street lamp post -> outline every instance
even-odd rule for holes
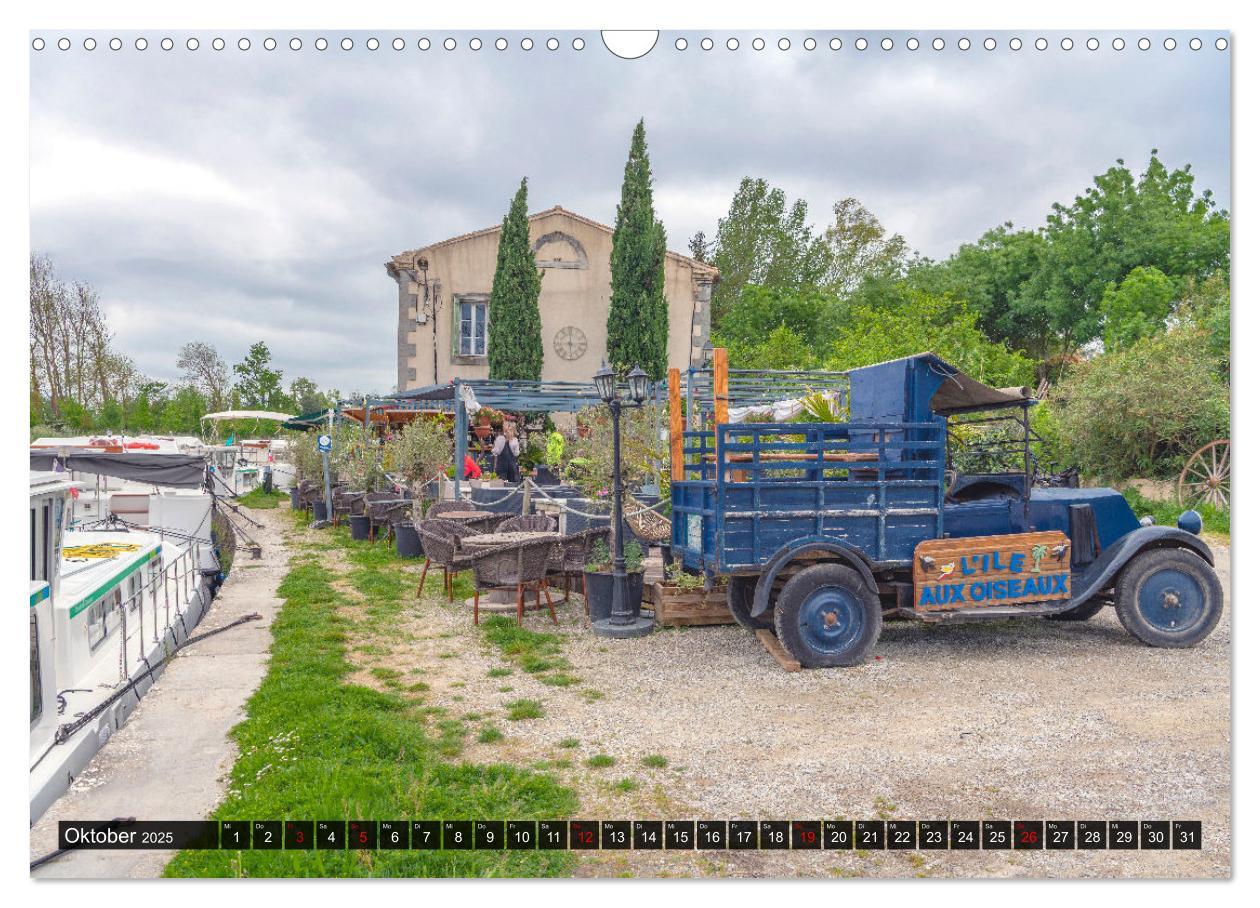
[[[611,517],[612,545],[612,602],[610,618],[592,622],[593,633],[602,636],[624,638],[644,636],[653,630],[652,621],[641,617],[639,603],[627,603],[627,578],[622,528],[623,514],[623,489],[621,471],[620,419],[622,408],[635,409],[641,407],[647,396],[648,375],[637,366],[628,374],[629,400],[621,399],[616,386],[616,375],[604,364],[593,379],[600,397],[610,409],[613,427],[613,509]]]

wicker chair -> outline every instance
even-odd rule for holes
[[[417,597],[421,596],[428,569],[432,562],[442,566],[444,577],[444,589],[447,593],[449,602],[453,600],[451,572],[463,569],[463,565],[457,563],[459,559],[459,540],[466,536],[475,535],[478,531],[454,521],[439,519],[422,520],[415,525],[426,557],[417,591]]]
[[[585,605],[586,594],[585,579],[585,567],[595,543],[602,539],[606,544],[611,531],[611,527],[592,527],[562,538],[557,548],[560,553],[559,560],[551,565],[552,573],[563,574],[565,585],[565,601],[569,601],[571,589],[571,580],[575,575],[581,579],[585,611],[589,614],[589,606]]]
[[[338,525],[340,519],[356,513],[361,513],[361,504],[356,512],[356,507],[366,493],[352,491],[345,489],[337,489],[333,495],[333,519],[334,525]]]
[[[497,526],[496,531],[501,533],[514,532],[555,532],[557,525],[555,519],[549,515],[541,514],[533,514],[508,518]]]
[[[474,608],[474,623],[479,625],[479,596],[483,589],[516,588],[517,624],[523,624],[525,588],[533,587],[536,607],[540,607],[539,594],[546,597],[546,606],[554,624],[558,621],[546,583],[548,563],[555,542],[549,538],[519,543],[511,543],[472,554],[461,555],[458,560],[459,566],[473,569],[475,581]]]
[[[391,534],[394,522],[407,517],[412,509],[412,502],[408,500],[398,500],[396,496],[387,500],[368,501],[367,506],[367,511],[370,523],[369,534],[370,539],[375,542],[383,528],[387,537]]]

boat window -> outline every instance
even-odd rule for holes
[[[90,649],[94,649],[106,638],[113,627],[117,625],[118,620],[117,616],[121,602],[121,587],[115,587],[95,602],[88,610],[87,630]]]
[[[30,723],[35,723],[42,713],[42,689],[41,672],[39,658],[39,647],[38,624],[36,614],[32,611],[30,618],[30,674],[31,696],[31,708]]]

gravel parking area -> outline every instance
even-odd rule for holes
[[[1110,608],[1085,624],[1034,620],[942,627],[903,622],[886,624],[873,661],[859,668],[784,673],[751,635],[735,626],[668,629],[639,640],[611,641],[594,637],[583,626],[577,600],[560,609],[564,651],[580,684],[549,687],[517,668],[505,678],[486,674],[509,664],[472,624],[470,610],[428,599],[414,611],[390,662],[431,683],[433,703],[495,721],[505,738],[467,748],[466,759],[544,765],[576,786],[590,819],[986,819],[1200,819],[1205,843],[1201,852],[602,852],[587,856],[580,873],[601,876],[767,876],[1224,877],[1230,874],[1230,663],[1229,550],[1217,548],[1218,569],[1227,590],[1226,615],[1209,639],[1191,651],[1146,648],[1124,633]],[[505,704],[526,697],[543,704],[542,718],[507,722]],[[526,619],[533,630],[552,630],[543,612]],[[593,769],[585,762],[597,754],[614,758],[612,764]]]

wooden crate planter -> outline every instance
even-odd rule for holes
[[[671,585],[658,582],[645,586],[644,602],[655,610],[657,623],[663,626],[678,626],[732,624],[736,622],[727,605],[726,585],[716,585],[707,593],[703,589],[683,590]]]

